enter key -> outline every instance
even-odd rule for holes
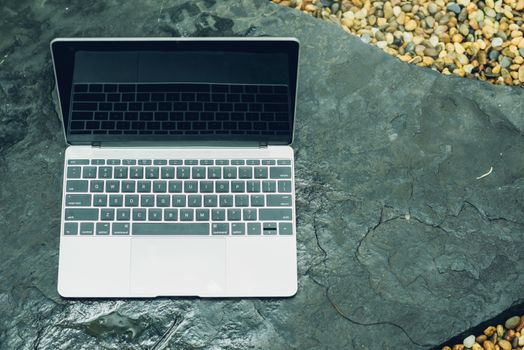
[[[274,194],[276,195],[267,195],[267,206],[272,207],[278,207],[283,206],[288,207],[292,205],[292,199],[291,195],[280,195]]]

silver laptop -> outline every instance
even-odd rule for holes
[[[250,297],[291,296],[297,292],[294,170],[294,156],[291,146],[293,133],[299,45],[295,38],[128,38],[53,39],[51,49],[66,141],[58,280],[58,292],[65,297],[152,297],[163,296]]]

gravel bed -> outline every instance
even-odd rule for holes
[[[445,346],[440,350],[463,350],[467,349],[476,350],[520,350],[524,349],[524,334],[523,330],[524,326],[524,315],[522,316],[513,316],[505,321],[504,325],[501,324],[490,326],[484,329],[483,334],[475,336],[476,335],[471,335],[465,338],[461,344],[455,344],[452,346]]]
[[[487,0],[483,1],[461,0],[452,1],[444,0],[428,1],[424,0],[404,1],[399,0],[381,1],[359,0],[271,0],[275,3],[300,10],[316,17],[336,23],[349,33],[359,36],[363,42],[372,44],[397,57],[402,61],[433,69],[445,74],[455,74],[462,77],[472,77],[498,84],[524,86],[524,0]]]

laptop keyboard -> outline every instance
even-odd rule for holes
[[[69,128],[71,134],[104,134],[108,135],[123,134],[184,134],[191,134],[282,135],[290,134],[291,127],[289,110],[288,89],[286,85],[201,84],[162,83],[147,84],[74,84],[71,105],[71,118]]]
[[[293,235],[292,167],[290,159],[90,159],[68,159],[66,168],[65,211],[64,235],[269,235]]]

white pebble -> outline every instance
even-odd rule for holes
[[[378,41],[377,43],[376,41],[376,46],[382,49],[385,49],[383,48],[387,47],[387,42],[385,41]]]
[[[465,347],[470,348],[474,345],[475,341],[475,336],[473,335],[471,335],[464,339],[463,344]]]
[[[401,12],[401,8],[399,6],[395,6],[393,9],[393,15],[394,13],[395,17],[398,17],[399,16]]]
[[[492,47],[498,47],[502,45],[503,43],[503,39],[498,37],[497,37],[493,39],[491,43],[492,45]]]
[[[439,41],[438,37],[434,35],[432,35],[429,40],[430,44],[434,47],[436,47],[438,45]]]
[[[403,37],[404,41],[408,43],[412,41],[413,39],[413,34],[409,32],[405,32],[401,34],[403,34]]]
[[[370,36],[367,34],[363,34],[361,37],[361,41],[363,41],[365,43],[369,43],[371,40]]]

